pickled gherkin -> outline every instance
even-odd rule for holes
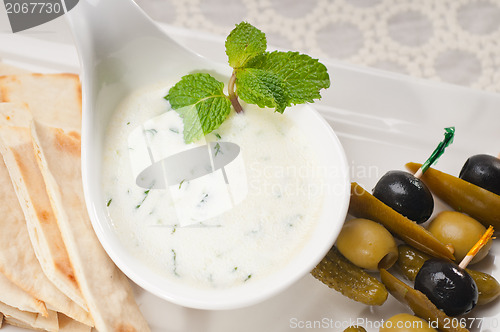
[[[491,302],[497,298],[500,294],[500,285],[498,281],[492,276],[486,273],[474,270],[466,269],[466,270],[475,282],[478,288],[478,294],[479,292],[478,301],[477,305],[483,305]]]
[[[418,272],[422,266],[431,256],[423,253],[407,245],[400,245],[398,248],[399,255],[398,259],[397,264],[404,276],[410,281],[414,281]]]
[[[398,279],[384,269],[380,270],[381,279],[384,284],[391,294],[399,301],[408,305],[410,309],[414,312],[416,316],[420,317],[428,321],[437,322],[439,330],[445,332],[468,332],[469,330],[459,325],[455,326],[448,323],[453,320],[434,305],[424,294],[419,291],[414,289]]]
[[[421,178],[432,192],[455,210],[466,213],[483,224],[486,228],[491,225],[500,230],[500,196],[480,187],[459,178],[437,170],[429,168]],[[407,163],[406,168],[411,171],[415,171],[422,165],[417,163]]]
[[[359,302],[369,305],[382,305],[386,300],[388,296],[388,292],[382,283],[349,261],[333,246],[328,253],[318,265],[314,269],[311,273],[314,277],[328,286],[338,291],[347,297]]]
[[[383,203],[361,187],[354,181],[351,185],[351,196],[349,209],[349,213],[356,217],[369,219],[377,222],[383,225],[392,233],[407,243],[435,257],[454,260],[454,256],[448,248],[423,227],[410,220]]]
[[[403,274],[409,281],[414,281],[418,272],[426,260],[430,259],[431,257],[407,245],[401,245],[398,247],[399,255],[397,263]],[[475,282],[477,286],[479,295],[477,305],[483,305],[489,303],[496,299],[500,294],[500,285],[494,277],[486,273],[469,269],[466,270]]]

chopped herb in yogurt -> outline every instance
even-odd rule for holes
[[[157,134],[158,131],[156,129],[152,128],[150,129],[148,129],[144,130],[144,132],[151,135],[151,136],[155,136],[153,135]]]
[[[221,144],[217,143],[214,148],[215,152],[215,156],[216,156],[220,153],[222,153],[220,150],[220,145]]]
[[[148,196],[150,192],[150,189],[149,189],[145,191],[144,192],[144,197],[141,202],[137,205],[136,204],[136,209],[139,209],[142,205]]]

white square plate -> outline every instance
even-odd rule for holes
[[[484,153],[496,155],[500,152],[500,95],[482,92],[451,85],[442,84],[366,68],[351,66],[322,58],[329,70],[332,86],[323,93],[323,99],[314,105],[333,127],[346,151],[353,180],[361,184],[366,190],[371,190],[380,176],[390,169],[404,169],[404,164],[409,161],[423,162],[442,138],[444,127],[456,126],[455,143],[449,148],[436,167],[457,176],[466,159],[473,154]],[[318,331],[342,331],[353,323],[360,323],[370,332],[376,332],[382,321],[398,313],[410,311],[390,296],[382,307],[371,307],[349,300],[308,275],[282,293],[262,303],[247,308],[228,311],[207,311],[184,308],[164,301],[136,287],[137,300],[153,331],[223,332],[228,331],[272,331],[276,332],[297,330]],[[40,39],[35,33],[15,34],[0,31],[0,58],[4,61],[38,72],[78,72],[78,60],[74,45],[52,41],[58,38]],[[166,26],[165,30],[175,39],[187,47],[213,60],[226,63],[223,38]],[[467,320],[472,331],[499,331],[500,305],[498,300],[492,304],[476,308],[469,317],[478,317],[477,321]],[[500,280],[500,269],[495,266],[496,255],[500,254],[500,243],[496,242],[488,257],[475,268],[492,274]],[[436,213],[447,207],[436,199]],[[7,325],[3,332],[23,331]],[[58,27],[67,30],[64,21],[60,21]],[[484,325],[482,329],[477,328],[480,322]],[[68,31],[59,31],[66,36]]]

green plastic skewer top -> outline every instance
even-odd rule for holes
[[[445,137],[442,142],[440,142],[436,148],[432,153],[428,159],[424,162],[420,169],[422,174],[425,173],[430,166],[434,165],[444,152],[447,147],[451,144],[453,143],[455,131],[455,127],[449,127],[444,129],[445,131],[444,137],[445,135]]]

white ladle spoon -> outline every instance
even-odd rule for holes
[[[82,137],[82,168],[85,197],[91,221],[102,245],[112,259],[125,274],[145,289],[163,298],[188,307],[207,309],[224,309],[237,308],[259,302],[284,289],[312,270],[330,248],[340,230],[344,220],[349,200],[349,183],[347,161],[339,141],[328,124],[314,109],[306,105],[297,107],[289,116],[299,128],[305,132],[314,147],[329,147],[320,153],[325,166],[336,170],[326,184],[335,189],[324,194],[325,203],[314,231],[309,240],[284,268],[269,277],[256,280],[241,287],[226,289],[201,289],[171,281],[148,269],[144,263],[132,255],[126,245],[120,242],[108,214],[102,191],[102,155],[106,128],[113,112],[120,102],[133,91],[160,81],[177,81],[185,74],[198,71],[209,72],[226,83],[231,73],[230,67],[213,63],[181,47],[158,28],[132,0],[81,0],[74,8],[66,14],[78,49],[82,66],[83,110]]]

